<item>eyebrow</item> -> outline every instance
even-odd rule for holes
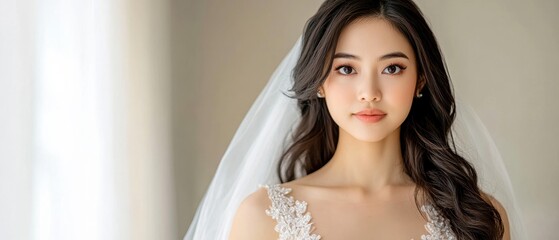
[[[392,52],[379,57],[379,61],[384,60],[391,58],[405,58],[409,60],[408,56],[401,52]],[[360,57],[351,54],[340,52],[339,52],[334,55],[334,59],[339,58],[343,58],[352,59],[361,60]]]

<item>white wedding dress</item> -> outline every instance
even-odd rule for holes
[[[316,229],[312,226],[311,215],[307,210],[307,203],[304,201],[295,200],[292,196],[288,196],[292,189],[280,186],[280,184],[274,184],[272,185],[260,185],[261,188],[267,188],[268,197],[271,201],[271,206],[265,211],[268,216],[272,217],[277,223],[274,230],[279,233],[279,240],[320,240],[321,236],[315,233],[311,233]],[[426,215],[428,220],[425,226],[428,234],[421,236],[421,240],[455,240],[456,237],[451,228],[449,221],[440,214],[432,205],[427,204],[420,207]]]

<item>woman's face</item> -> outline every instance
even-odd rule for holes
[[[366,17],[353,22],[343,29],[337,43],[332,67],[327,78],[321,87],[329,111],[333,119],[340,128],[340,134],[349,134],[360,141],[375,142],[381,140],[392,134],[396,134],[409,112],[416,93],[417,72],[414,51],[405,37],[385,20],[371,17]],[[374,114],[370,116],[357,114],[368,110],[378,110],[380,113],[370,112],[365,114]]]

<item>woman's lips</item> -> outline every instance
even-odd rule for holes
[[[360,120],[369,123],[374,123],[379,121],[385,117],[386,115],[387,114],[378,109],[366,109],[353,114]]]
[[[362,115],[356,114],[355,117],[356,117],[360,120],[369,123],[374,123],[379,121],[385,117],[386,115],[387,114],[377,115]]]

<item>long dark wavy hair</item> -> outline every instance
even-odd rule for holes
[[[336,149],[339,132],[338,127],[329,114],[325,101],[316,97],[316,93],[327,77],[332,67],[333,56],[339,36],[343,28],[354,20],[365,17],[377,17],[388,21],[405,36],[412,47],[417,58],[418,81],[424,81],[423,98],[414,99],[410,112],[401,126],[400,137],[404,171],[416,184],[416,205],[419,206],[417,195],[421,193],[424,198],[437,207],[450,222],[453,230],[459,239],[477,240],[482,239],[501,239],[504,233],[504,227],[499,213],[484,195],[478,186],[477,173],[471,164],[457,153],[451,130],[451,126],[455,118],[455,104],[451,82],[443,57],[433,33],[416,4],[410,0],[326,0],[320,7],[315,15],[306,22],[301,53],[293,72],[294,84],[290,91],[294,92],[293,98],[297,99],[301,115],[301,120],[292,133],[292,142],[282,154],[277,170],[282,183],[297,179],[297,173],[310,174],[324,166],[332,157]]]

